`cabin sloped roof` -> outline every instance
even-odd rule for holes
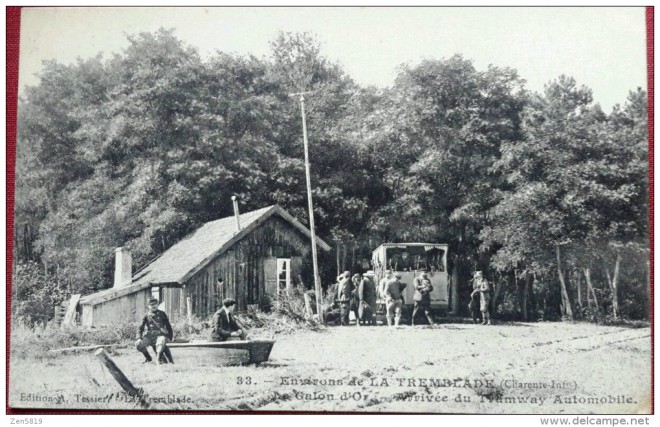
[[[176,243],[148,265],[133,275],[132,282],[129,286],[116,289],[108,289],[81,298],[80,303],[93,303],[105,301],[138,291],[152,285],[164,284],[169,285],[183,284],[192,276],[271,216],[278,215],[284,219],[301,232],[309,237],[311,233],[308,229],[277,204],[268,207],[240,214],[240,222],[241,230],[236,233],[236,224],[234,216],[224,218],[206,223]],[[329,245],[317,236],[317,245],[327,251],[331,249]]]

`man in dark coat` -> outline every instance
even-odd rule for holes
[[[339,277],[338,290],[338,294],[337,301],[340,307],[341,322],[342,326],[349,325],[349,315],[351,302],[353,295],[353,286],[352,281],[350,277],[350,272],[346,271]]]
[[[366,324],[375,325],[376,323],[374,315],[375,314],[377,297],[376,294],[376,286],[371,277],[365,274],[360,283],[358,291],[359,301],[359,319],[363,321]]]
[[[415,278],[413,282],[414,286],[414,294],[413,298],[414,302],[414,306],[411,323],[413,327],[418,310],[422,309],[430,325],[433,325],[433,321],[430,314],[430,307],[431,301],[430,294],[433,289],[433,287],[426,271],[423,271],[420,276]]]
[[[235,308],[236,302],[234,299],[228,298],[223,300],[223,307],[212,316],[210,335],[208,341],[211,342],[227,341],[228,339],[237,338],[244,341],[247,337],[246,333],[238,325],[232,314]]]
[[[471,314],[473,323],[475,324],[480,323],[480,297],[479,292],[473,292],[470,297],[470,301],[468,305],[468,309],[469,309]]]
[[[148,351],[148,347],[154,347],[157,354],[156,361],[159,365],[162,362],[168,362],[173,363],[173,359],[170,351],[166,344],[168,340],[172,341],[173,335],[173,330],[166,313],[158,309],[159,300],[151,296],[148,300],[148,311],[138,329],[137,334],[136,347],[145,357],[145,363],[153,361]]]
[[[352,294],[350,304],[350,309],[354,314],[356,321],[356,326],[360,326],[360,320],[359,307],[360,303],[359,292],[360,285],[362,281],[362,274],[357,273],[352,276],[351,282],[352,280],[352,289],[353,287]]]

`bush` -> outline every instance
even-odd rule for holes
[[[273,305],[270,312],[265,312],[260,310],[250,309],[246,312],[242,313],[237,313],[235,316],[238,320],[248,331],[251,338],[271,338],[277,334],[282,334],[293,333],[302,330],[309,330],[318,331],[322,329],[320,322],[314,317],[308,315],[306,308],[304,299],[305,289],[301,287],[295,287],[287,294],[280,295],[279,305]]]
[[[113,344],[126,345],[133,343],[135,339],[136,325],[128,322],[116,326],[89,329],[77,327],[62,329],[44,323],[30,324],[20,320],[11,324],[11,352],[13,356],[42,358],[56,356],[52,353],[48,353],[48,350],[91,345],[109,345]]]
[[[66,301],[70,296],[66,290],[59,286],[57,277],[45,273],[39,264],[31,261],[26,263],[17,263],[14,268],[12,286],[12,318],[16,322],[22,322],[29,326],[40,324],[46,324],[54,317],[54,306]]]
[[[580,307],[578,306],[575,311],[575,320],[581,320],[586,321],[594,323],[600,323],[602,318],[603,318],[603,314],[601,310],[595,307],[591,306],[592,307],[586,306]]]

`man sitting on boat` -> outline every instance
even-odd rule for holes
[[[232,314],[235,308],[236,302],[234,299],[228,298],[223,300],[223,307],[214,314],[211,323],[210,335],[208,341],[213,342],[226,341],[232,339],[246,340],[247,334],[238,325]]]
[[[148,300],[148,311],[138,329],[137,334],[136,348],[145,356],[145,363],[153,361],[148,351],[148,347],[154,347],[157,355],[156,360],[157,363],[166,362],[173,363],[173,359],[171,353],[167,347],[167,340],[172,340],[173,336],[173,330],[166,313],[158,309],[159,300],[151,296]]]

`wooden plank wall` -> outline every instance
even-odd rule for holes
[[[92,306],[91,321],[88,319],[89,315],[88,306],[83,306],[83,325],[88,326],[91,322],[91,326],[96,326],[118,324],[129,322],[139,322],[147,311],[146,303],[148,295],[150,295],[151,289],[147,288],[134,293],[130,294]]]
[[[265,294],[264,261],[269,258],[282,258],[307,257],[311,252],[309,241],[305,236],[280,217],[275,216],[269,219],[191,278],[186,284],[186,292],[192,299],[193,313],[203,319],[210,317],[221,305],[222,299],[231,298],[237,300],[237,310],[245,310],[249,304],[259,304]],[[297,271],[301,262],[296,262]],[[222,278],[222,283],[218,283],[218,278]],[[292,280],[297,281],[295,275]]]
[[[183,292],[181,288],[169,287],[163,287],[161,290],[162,296],[162,300],[164,304],[164,310],[170,319],[171,323],[175,322],[179,318],[185,316],[185,298],[182,305],[181,296]]]
[[[81,322],[83,327],[91,327],[94,325],[93,322],[93,306],[91,305],[82,305],[82,309]]]
[[[95,305],[82,305],[82,325],[86,327],[119,324],[129,322],[140,322],[147,311],[147,302],[148,298],[151,294],[151,288],[147,288],[137,292]],[[161,288],[163,307],[171,322],[186,315],[185,310],[185,293],[181,288],[165,287]]]

